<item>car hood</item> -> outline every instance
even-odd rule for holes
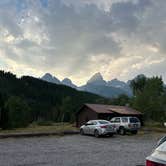
[[[166,164],[166,140],[165,142],[155,149],[155,150],[149,158],[154,161],[157,162],[159,162],[163,164]]]
[[[83,125],[79,128],[81,128],[85,127],[85,125]]]

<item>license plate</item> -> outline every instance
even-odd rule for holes
[[[112,126],[108,126],[107,129],[107,130],[111,131],[109,130],[113,130]]]

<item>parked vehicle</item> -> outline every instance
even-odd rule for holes
[[[139,119],[135,117],[116,117],[112,118],[110,122],[111,122],[111,124],[115,127],[117,132],[122,135],[125,135],[127,131],[132,133],[133,134],[137,134],[138,129],[141,127],[141,124]]]
[[[95,135],[93,136],[98,137],[102,135],[106,135],[113,136],[113,135],[116,131],[110,122],[105,120],[91,120],[89,121],[84,125],[80,127],[80,134],[82,135],[86,134]]]
[[[166,141],[166,135],[162,137],[157,143],[157,147],[162,144],[162,143]]]
[[[166,127],[166,122],[164,122],[164,126]]]
[[[164,137],[157,143],[157,147],[156,148],[150,156],[146,158],[146,166],[166,166],[166,136]]]

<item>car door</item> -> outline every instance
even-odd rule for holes
[[[94,134],[94,131],[96,127],[97,123],[98,122],[92,121],[90,126],[89,127],[89,134]]]
[[[114,127],[115,123],[114,120],[115,122],[115,118],[112,118],[110,121],[110,122]]]
[[[119,117],[118,117],[114,119],[114,124],[116,129],[120,129],[119,128],[121,124],[121,121]]]
[[[92,124],[91,120],[90,122],[89,120],[85,125],[83,130],[84,130],[85,135],[86,134],[90,134],[90,127]]]

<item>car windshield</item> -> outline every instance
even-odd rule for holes
[[[159,148],[158,146],[156,150],[162,152],[164,152],[165,154],[166,150],[166,142],[162,142],[164,143],[160,144]]]
[[[164,142],[166,142],[166,136],[165,136],[163,137],[159,140],[159,141],[157,145],[157,148],[159,146]]]
[[[130,123],[136,123],[140,121],[138,119],[133,117],[134,118],[130,118]]]
[[[97,121],[101,124],[108,124],[110,122],[106,121]]]

